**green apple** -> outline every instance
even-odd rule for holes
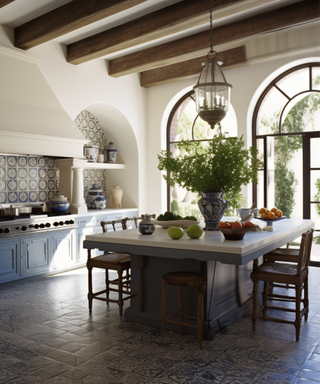
[[[189,226],[187,230],[187,235],[191,238],[199,238],[201,237],[203,233],[203,229],[200,225],[196,224]]]
[[[170,226],[168,229],[168,235],[173,239],[180,239],[184,234],[184,230],[180,227]]]

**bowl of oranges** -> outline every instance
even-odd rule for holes
[[[271,222],[276,221],[280,219],[284,219],[285,217],[280,209],[279,209],[275,207],[270,210],[266,209],[268,208],[262,207],[264,208],[260,208],[259,211],[260,216],[256,218],[267,222]]]
[[[242,240],[244,236],[247,232],[256,231],[259,226],[254,224],[250,221],[243,223],[239,221],[230,222],[224,221],[220,221],[219,226],[220,231],[222,232],[226,240]]]

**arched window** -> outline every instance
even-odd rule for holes
[[[312,219],[316,222],[316,231],[320,228],[320,125],[320,63],[315,62],[297,66],[283,73],[272,81],[260,96],[254,111],[252,125],[253,146],[257,147],[264,162],[264,167],[260,173],[258,186],[253,186],[253,199],[259,207],[266,207],[270,209],[274,206],[282,210],[286,217]]]
[[[177,155],[178,153],[175,144],[183,140],[202,142],[204,146],[213,136],[216,131],[211,129],[209,124],[202,120],[198,115],[196,111],[194,94],[193,89],[180,98],[173,108],[169,116],[167,127],[167,151]],[[190,215],[194,216],[202,220],[202,216],[198,208],[197,202],[200,197],[193,193],[187,191],[177,185],[173,188],[167,185],[167,210],[184,217]],[[227,114],[221,123],[222,130],[229,133],[229,136],[237,136],[237,125],[235,113],[231,105]]]

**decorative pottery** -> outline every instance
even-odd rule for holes
[[[151,234],[155,231],[155,224],[151,220],[152,217],[155,217],[155,215],[151,215],[145,214],[146,215],[141,215],[142,219],[139,224],[139,232],[144,235]]]
[[[236,210],[241,219],[243,219],[251,213],[252,213],[253,209],[249,208],[237,208]]]
[[[106,149],[107,155],[107,162],[110,163],[116,163],[117,161],[117,149],[115,145],[112,141],[110,141],[107,146],[107,151]]]
[[[103,190],[98,188],[95,184],[94,184],[90,190],[89,188],[87,199],[87,204],[88,208],[95,209],[105,209],[106,205],[106,200],[103,194]]]
[[[97,160],[98,163],[104,163],[104,154],[99,154]]]
[[[122,204],[123,188],[122,188],[118,185],[114,185],[110,192],[111,193],[112,201],[112,208],[122,208]]]
[[[93,145],[84,145],[84,156],[87,158],[88,162],[96,162],[97,160],[98,155],[99,151],[97,146]]]
[[[202,196],[198,202],[199,208],[205,220],[205,226],[204,230],[213,231],[218,231],[220,230],[218,226],[224,214],[227,205],[227,201],[221,198],[222,192],[200,192],[201,196]]]
[[[63,212],[67,211],[70,206],[70,204],[67,200],[67,197],[66,197],[62,195],[58,195],[60,196],[52,197],[52,198],[48,205],[52,212]]]

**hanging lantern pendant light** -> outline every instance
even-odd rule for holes
[[[209,123],[212,129],[214,128],[215,124],[219,123],[226,115],[230,101],[230,92],[232,85],[226,82],[226,80],[221,68],[222,62],[216,62],[217,52],[213,50],[212,8],[212,0],[210,2],[210,22],[211,44],[210,50],[207,56],[208,60],[206,63],[203,63],[203,68],[197,84],[193,87],[195,94],[196,109],[200,117],[205,121]]]

